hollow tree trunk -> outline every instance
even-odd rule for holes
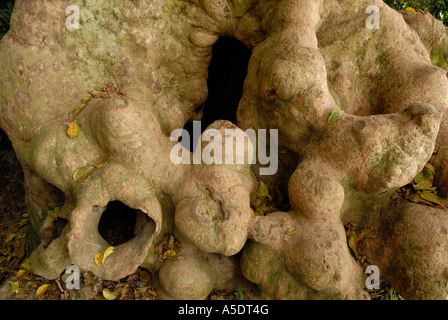
[[[366,298],[364,268],[351,256],[344,228],[349,223],[361,229],[376,228],[379,236],[361,241],[362,253],[368,262],[379,267],[382,279],[388,280],[406,298],[445,299],[448,294],[448,221],[445,210],[408,202],[396,192],[412,181],[429,160],[433,164],[439,196],[447,195],[448,126],[444,120],[448,104],[448,81],[446,76],[448,41],[443,25],[428,14],[397,13],[379,0],[299,0],[199,0],[69,1],[79,10],[80,28],[72,30],[75,11],[67,11],[67,0],[16,0],[10,31],[0,43],[0,125],[10,138],[25,173],[30,220],[42,241],[32,254],[33,272],[47,278],[57,278],[70,263],[106,279],[119,280],[143,266],[158,274],[160,289],[173,298],[206,298],[213,289],[225,286],[241,274],[256,285],[264,296],[277,299]],[[251,52],[238,112],[208,113],[209,128],[225,135],[225,129],[278,129],[279,171],[268,179],[287,185],[290,208],[263,216],[252,216],[250,205],[256,194],[259,165],[243,164],[172,163],[170,156],[178,141],[170,140],[171,133],[202,117],[210,108],[211,79],[218,79],[212,96],[227,95],[223,87],[239,77],[219,82],[220,74],[208,75],[213,45],[222,37],[238,39]],[[131,223],[130,236],[118,233],[119,243],[108,242],[106,216],[124,214]],[[171,233],[181,242],[177,254],[187,259],[162,260],[157,248]],[[101,264],[95,263],[95,255],[113,244],[116,251]],[[378,11],[377,27],[369,28],[372,4]],[[337,106],[346,112],[333,122],[328,120]],[[199,147],[200,152],[211,146],[203,134]],[[437,141],[439,152],[432,156]]]

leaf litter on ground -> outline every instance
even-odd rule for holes
[[[437,195],[437,187],[433,185],[436,173],[435,167],[428,162],[423,169],[414,177],[412,183],[402,188],[401,191],[403,192],[406,199],[412,202],[440,208],[445,209],[445,205],[443,200]]]

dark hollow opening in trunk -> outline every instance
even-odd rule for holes
[[[101,236],[112,246],[117,246],[127,242],[136,236],[134,231],[136,226],[138,210],[129,207],[119,201],[110,201],[108,204],[99,221],[98,230]]]
[[[208,85],[208,97],[206,101],[202,106],[198,108],[198,112],[203,111],[203,116],[201,122],[201,134],[211,124],[217,120],[228,120],[237,125],[237,118],[236,116],[239,103],[242,97],[244,82],[247,75],[248,66],[251,55],[251,50],[235,38],[225,37],[221,37],[213,46],[212,58],[210,63],[207,83]],[[186,124],[184,128],[190,135],[190,146],[183,145],[191,151],[195,150],[196,141],[193,142],[193,122],[191,121]]]

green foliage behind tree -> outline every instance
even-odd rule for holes
[[[6,2],[1,2],[0,5],[0,39],[4,38],[3,37],[9,29],[10,25],[10,20],[14,5],[14,1],[8,1]]]
[[[384,0],[388,5],[398,10],[403,10],[407,8],[407,7],[411,7],[415,9],[419,9],[430,13],[436,18],[444,22],[445,25],[448,25],[448,0]]]

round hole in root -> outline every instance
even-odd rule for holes
[[[137,220],[139,220],[142,215],[147,216],[139,210],[129,207],[119,201],[112,201],[109,202],[105,211],[103,212],[98,225],[98,231],[103,238],[112,246],[117,246],[125,243],[132,239],[136,236],[136,229],[139,229],[137,225]]]

